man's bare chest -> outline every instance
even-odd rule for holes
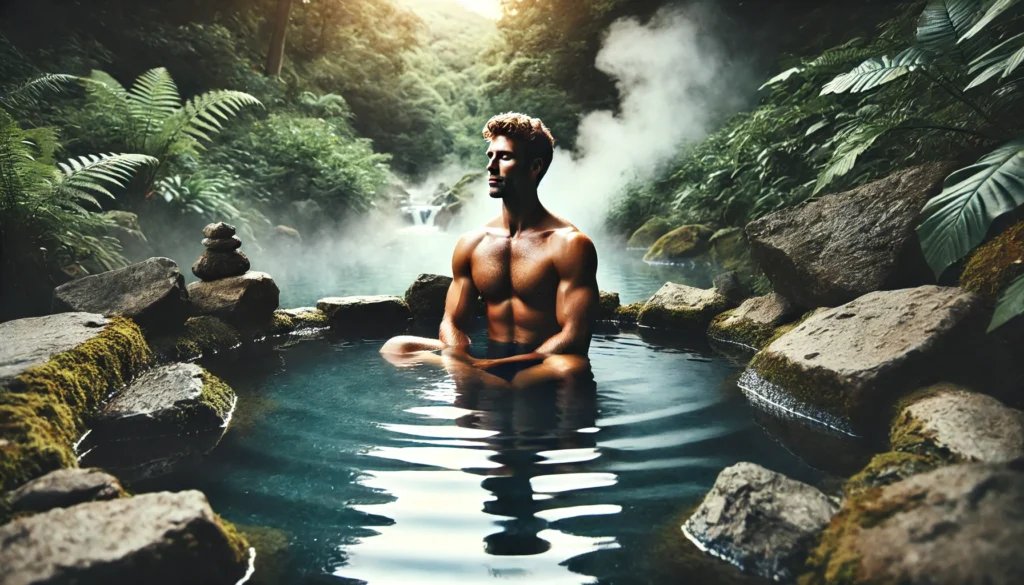
[[[471,271],[474,284],[487,301],[497,301],[515,297],[525,301],[545,302],[554,299],[557,290],[558,276],[553,262],[548,238],[513,238],[487,237],[474,251],[472,256]]]

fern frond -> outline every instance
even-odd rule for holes
[[[215,90],[197,96],[185,103],[184,107],[169,121],[167,125],[172,137],[178,133],[182,132],[200,140],[210,141],[212,134],[218,133],[223,127],[220,119],[227,121],[239,112],[243,107],[256,106],[262,107],[262,103],[257,99],[249,94],[243,92],[230,90]]]
[[[77,76],[65,74],[46,74],[25,82],[13,88],[0,98],[0,103],[12,104],[23,103],[33,103],[46,92],[62,92],[69,85],[79,80]]]
[[[113,185],[122,187],[128,182],[139,167],[160,164],[156,158],[138,154],[102,154],[98,155],[88,155],[70,159],[66,162],[57,164],[62,173],[58,182],[59,186],[95,192],[114,198],[105,185]]]
[[[130,106],[135,117],[150,127],[156,128],[179,109],[181,100],[176,85],[165,68],[159,67],[147,71],[138,77],[128,93]]]
[[[837,178],[850,172],[854,167],[859,156],[869,149],[879,137],[892,128],[885,124],[866,124],[855,128],[844,136],[843,140],[836,148],[830,160],[825,167],[819,174],[813,193],[816,195]]]

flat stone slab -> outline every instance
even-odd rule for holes
[[[234,407],[235,395],[228,386],[203,370],[199,365],[187,363],[176,363],[155,368],[143,373],[104,407],[91,423],[93,441],[116,440],[179,434],[215,429],[225,426]]]
[[[776,332],[776,328],[793,320],[799,316],[799,311],[783,297],[775,292],[768,295],[746,299],[737,308],[716,316],[710,325],[708,333],[713,340],[742,345],[754,349],[761,349]]]
[[[984,310],[979,298],[958,288],[927,285],[918,288],[875,292],[836,308],[824,310],[809,317],[792,330],[777,338],[754,357],[739,383],[747,391],[775,394],[778,399],[792,401],[781,405],[840,429],[856,431],[899,396],[969,365],[964,358],[967,349],[983,342]],[[761,397],[778,403],[774,397]]]
[[[39,317],[25,318],[0,323],[0,386],[7,386],[19,375],[30,368],[41,365],[57,354],[70,350],[95,337],[105,330],[109,320],[101,314],[81,312],[71,312]]]
[[[892,449],[926,455],[935,450],[943,450],[957,460],[993,463],[1005,463],[1024,456],[1024,412],[1006,406],[993,397],[966,390],[950,384],[940,384],[924,390],[924,397],[905,407],[892,425]]]
[[[707,290],[669,282],[662,286],[644,305],[637,317],[637,322],[640,326],[686,330],[703,333],[714,316],[729,308],[731,303],[714,289]]]
[[[817,489],[752,463],[739,463],[723,470],[700,506],[682,527],[684,534],[699,547],[744,569],[774,580],[786,582],[793,579],[814,540],[838,510],[838,504]]]
[[[12,512],[41,512],[56,508],[63,508],[87,502],[120,498],[126,495],[117,478],[99,469],[91,469],[70,468],[56,470],[29,482],[10,493],[9,498]]]
[[[57,287],[53,293],[53,312],[77,311],[102,314],[106,316],[127,316],[146,328],[169,328],[181,324],[186,317],[188,298],[184,278],[175,262],[169,258],[155,257],[126,267],[80,278]]]
[[[248,557],[247,546],[243,539],[226,531],[201,492],[192,490],[176,493],[162,492],[100,502],[93,502],[57,509],[14,521],[0,527],[0,583],[7,585],[90,583],[141,583],[167,585],[174,583],[219,584],[234,584],[246,573]]]
[[[262,325],[269,320],[279,304],[280,291],[270,274],[257,271],[249,271],[244,274],[210,281],[193,282],[187,287],[193,308],[196,312],[203,315],[212,315],[239,326]]]
[[[385,295],[371,296],[328,297],[317,301],[317,308],[325,313],[332,328],[339,332],[377,336],[388,336],[405,330],[412,316],[409,307],[403,299],[397,296]]]
[[[1021,543],[1024,539],[1024,471],[1020,462],[1008,464],[986,464],[980,463],[953,465],[917,475],[848,500],[822,537],[822,542],[808,561],[813,574],[801,579],[801,584],[820,585],[827,583],[899,583],[908,585],[1017,585],[1024,574],[1024,557],[1021,553]],[[855,581],[841,576],[856,576]]]

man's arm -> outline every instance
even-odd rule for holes
[[[479,293],[473,283],[471,271],[471,255],[483,235],[472,233],[461,236],[453,254],[452,262],[453,280],[447,293],[445,311],[439,330],[439,340],[449,347],[464,351],[470,343],[470,339],[465,332],[470,326]]]

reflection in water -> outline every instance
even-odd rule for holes
[[[570,572],[564,562],[586,553],[619,547],[613,536],[576,536],[554,528],[551,523],[575,517],[619,514],[621,506],[610,504],[572,505],[572,492],[616,485],[614,473],[582,471],[579,465],[599,459],[596,440],[597,389],[591,378],[580,384],[542,387],[519,391],[468,384],[435,384],[424,393],[434,400],[445,398],[451,406],[412,407],[406,411],[422,416],[424,425],[379,425],[416,446],[373,448],[367,455],[442,469],[403,471],[373,471],[360,482],[365,486],[385,492],[395,499],[387,503],[356,507],[362,512],[391,519],[392,525],[378,528],[376,534],[349,548],[348,564],[335,570],[336,575],[376,583],[459,583],[509,579],[541,583],[591,583],[594,578]],[[440,420],[452,420],[456,426],[432,424]]]

